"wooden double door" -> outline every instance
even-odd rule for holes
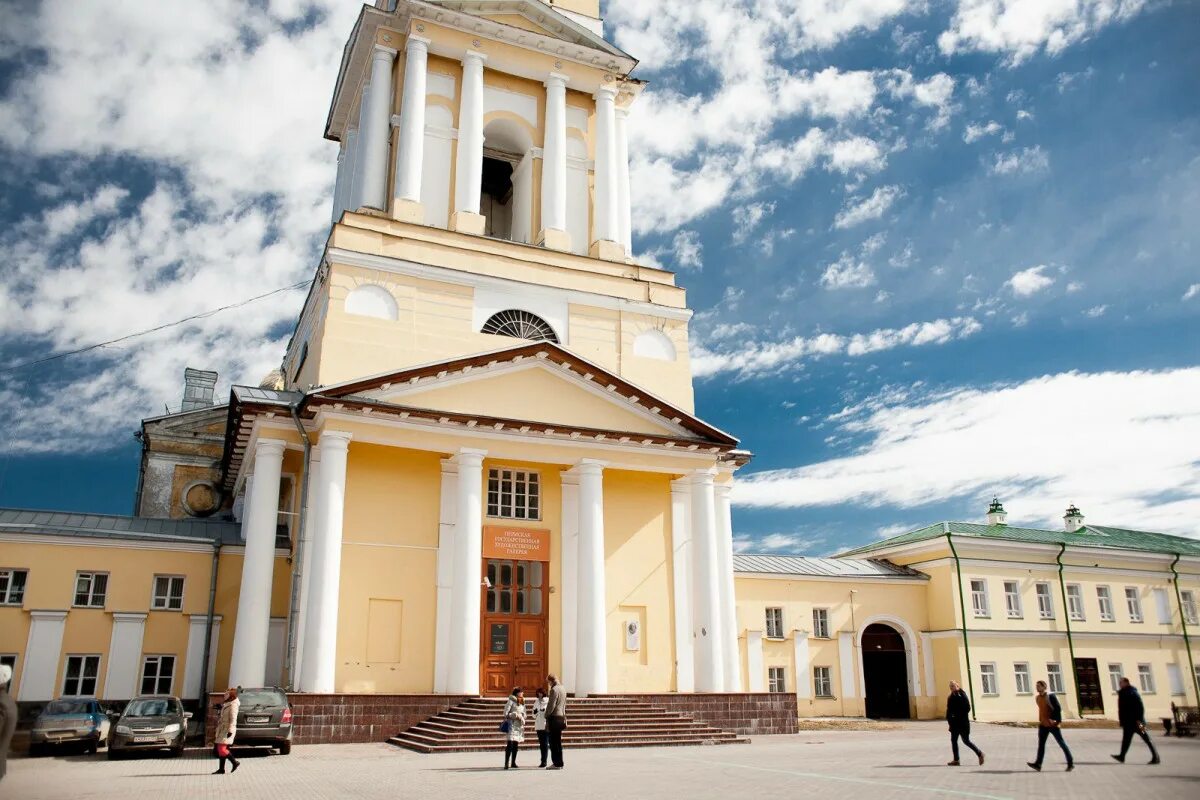
[[[484,587],[481,603],[481,687],[483,695],[505,696],[516,686],[522,686],[528,695],[546,683],[548,638],[548,562],[489,558],[483,560]]]
[[[1093,658],[1075,658],[1074,662],[1078,704],[1080,713],[1087,714],[1104,714],[1103,690],[1097,660]]]

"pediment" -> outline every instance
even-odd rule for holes
[[[433,4],[441,7],[552,37],[568,43],[603,51],[615,55],[628,58],[626,54],[599,35],[561,13],[551,6],[539,0],[433,0]]]
[[[143,427],[147,434],[153,435],[204,437],[224,439],[229,412],[227,404],[185,412],[181,412],[143,420]]]

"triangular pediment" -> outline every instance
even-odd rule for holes
[[[629,56],[601,36],[540,0],[432,0],[432,4],[456,11],[547,36],[572,44],[599,50],[625,58]]]
[[[228,405],[220,405],[184,412],[179,412],[143,420],[144,429],[148,435],[187,436],[199,438],[224,438],[228,416]]]

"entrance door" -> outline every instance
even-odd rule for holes
[[[865,691],[865,714],[870,718],[910,719],[907,671],[907,659],[903,637],[894,629],[887,625],[877,623],[869,626],[864,630],[861,641]]]
[[[1087,714],[1104,714],[1103,696],[1097,662],[1095,658],[1076,658],[1074,662],[1077,694],[1080,712]]]
[[[548,603],[545,584],[548,573],[548,562],[498,559],[484,559],[483,570],[487,579],[482,604],[481,688],[485,695],[506,696],[514,686],[523,686],[531,695],[533,689],[544,684],[548,668],[547,659]]]

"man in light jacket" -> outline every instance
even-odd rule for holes
[[[562,734],[567,726],[566,719],[566,695],[564,687],[559,683],[555,675],[551,674],[548,677],[549,693],[545,715],[548,734],[548,740],[552,764],[549,768],[554,770],[563,769],[564,765],[562,750]]]
[[[1118,701],[1118,710],[1119,722],[1123,732],[1120,753],[1111,757],[1123,764],[1134,735],[1140,736],[1150,750],[1151,759],[1148,763],[1152,765],[1161,763],[1156,749],[1147,732],[1144,717],[1144,705],[1136,688],[1132,686],[1128,678],[1122,677],[1119,682]]]
[[[8,689],[12,676],[12,668],[7,665],[0,665],[0,781],[5,777],[7,757],[18,719],[18,709]]]

